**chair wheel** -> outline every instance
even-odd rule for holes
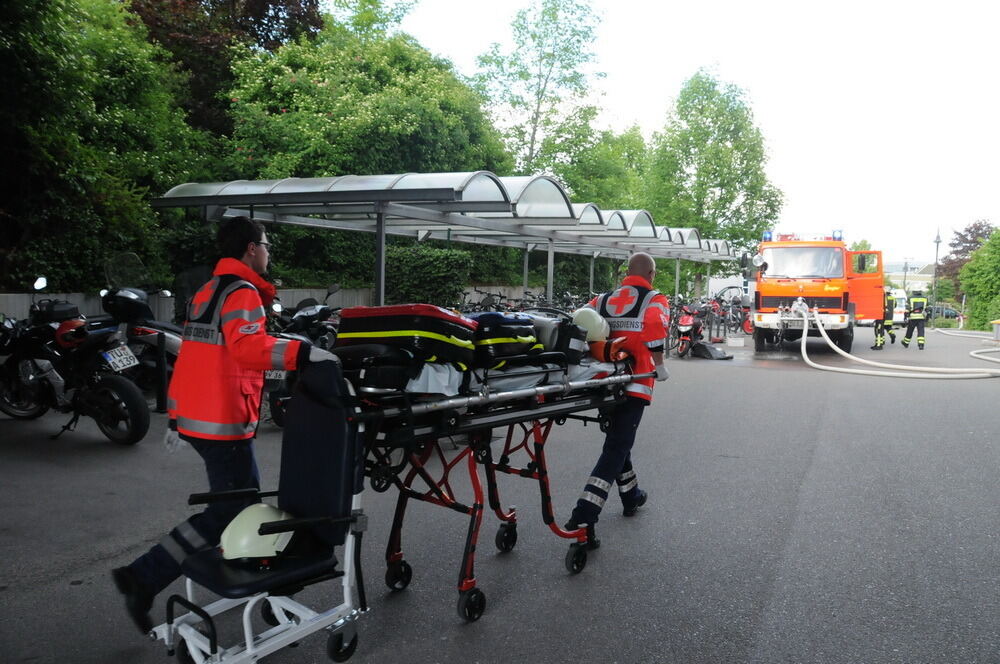
[[[509,552],[513,550],[517,542],[517,533],[516,524],[506,523],[502,523],[499,528],[495,539],[495,543],[498,550],[502,552]]]
[[[344,635],[341,631],[329,634],[327,642],[327,655],[332,661],[339,662],[345,662],[351,657],[357,648],[358,640],[357,634],[354,634],[350,641],[344,644]]]
[[[404,559],[389,565],[386,571],[385,578],[385,582],[391,591],[400,591],[406,588],[409,584],[412,578],[412,568]]]
[[[572,574],[576,574],[580,572],[585,568],[587,560],[587,543],[572,543],[565,558],[565,565],[567,570]]]
[[[468,622],[473,622],[479,619],[482,615],[486,606],[485,594],[479,588],[472,588],[472,589],[460,592],[457,607],[459,617]]]

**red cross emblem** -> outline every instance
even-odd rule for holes
[[[607,301],[608,306],[614,308],[611,315],[619,316],[629,309],[638,300],[638,293],[631,287],[621,288],[613,297],[610,297]]]
[[[197,318],[201,316],[215,292],[218,281],[214,279],[198,290],[192,300],[192,318]]]

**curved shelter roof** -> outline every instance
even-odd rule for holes
[[[543,249],[551,245],[556,252],[624,257],[638,250],[663,258],[680,258],[702,262],[733,259],[727,242],[705,243],[696,229],[670,229],[656,225],[651,215],[645,210],[602,211],[591,203],[573,203],[563,185],[549,176],[500,177],[488,171],[454,173],[414,173],[375,175],[345,175],[337,177],[179,184],[152,202],[155,207],[203,207],[207,216],[223,217],[244,214],[269,222],[385,233],[424,238],[446,238],[463,242]]]

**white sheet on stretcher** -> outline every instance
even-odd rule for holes
[[[554,370],[546,374],[539,371],[539,367],[517,367],[505,370],[489,371],[488,381],[491,392],[508,391],[529,388],[552,382],[563,382],[563,372],[555,364],[547,364],[545,368]],[[405,390],[410,393],[437,394],[448,396],[458,396],[464,374],[452,365],[425,363],[419,376],[409,381]],[[613,375],[624,370],[624,365],[585,360],[580,364],[571,364],[568,368],[568,377],[570,381],[578,381]],[[483,384],[474,373],[470,383],[471,392],[477,392]]]

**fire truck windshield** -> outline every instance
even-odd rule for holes
[[[770,247],[763,250],[763,258],[768,266],[764,276],[774,278],[844,278],[843,252],[837,247],[802,247]]]

